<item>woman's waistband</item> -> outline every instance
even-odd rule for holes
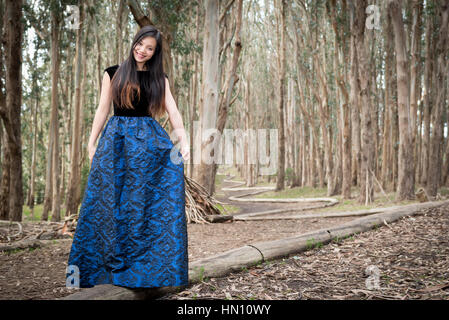
[[[118,117],[129,118],[144,117],[153,118],[152,116],[148,115],[131,115],[133,116],[125,115],[113,115],[113,117]]]

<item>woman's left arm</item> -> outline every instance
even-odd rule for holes
[[[185,130],[183,124],[182,117],[177,107],[174,99],[171,93],[170,86],[169,82],[167,78],[165,78],[165,102],[166,110],[168,114],[170,122],[175,133],[178,138],[178,143],[179,141],[181,147],[180,151],[184,159],[185,160],[189,160],[190,152]]]

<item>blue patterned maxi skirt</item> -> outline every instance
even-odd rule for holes
[[[66,285],[77,286],[73,276],[79,277],[79,288],[86,288],[101,284],[110,284],[132,288],[147,287],[182,286],[188,284],[188,244],[185,211],[184,167],[180,152],[173,144],[168,134],[153,117],[112,116],[107,123],[100,138],[91,166],[68,261],[68,268],[66,274]],[[79,276],[73,266],[79,269]]]

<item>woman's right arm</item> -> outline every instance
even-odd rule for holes
[[[110,81],[111,83],[109,76],[107,72],[104,72],[102,83],[101,94],[100,98],[99,107],[98,107],[93,121],[91,133],[88,144],[88,148],[94,147],[99,134],[104,124],[109,113],[112,99]]]

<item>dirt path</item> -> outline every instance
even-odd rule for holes
[[[230,188],[236,186],[240,186],[239,182],[233,182],[223,181],[221,187],[218,191],[220,193],[224,193],[224,196],[215,196],[220,201],[240,208],[240,210],[233,215],[237,215],[279,209],[298,209],[298,211],[308,208],[312,208],[321,203],[321,202],[294,203],[271,203],[263,202],[265,203],[250,202],[244,203],[246,202],[236,201],[230,200],[229,197],[236,196],[240,196],[252,192],[248,190],[239,190],[233,191],[229,190],[223,191],[220,189],[225,188]]]

